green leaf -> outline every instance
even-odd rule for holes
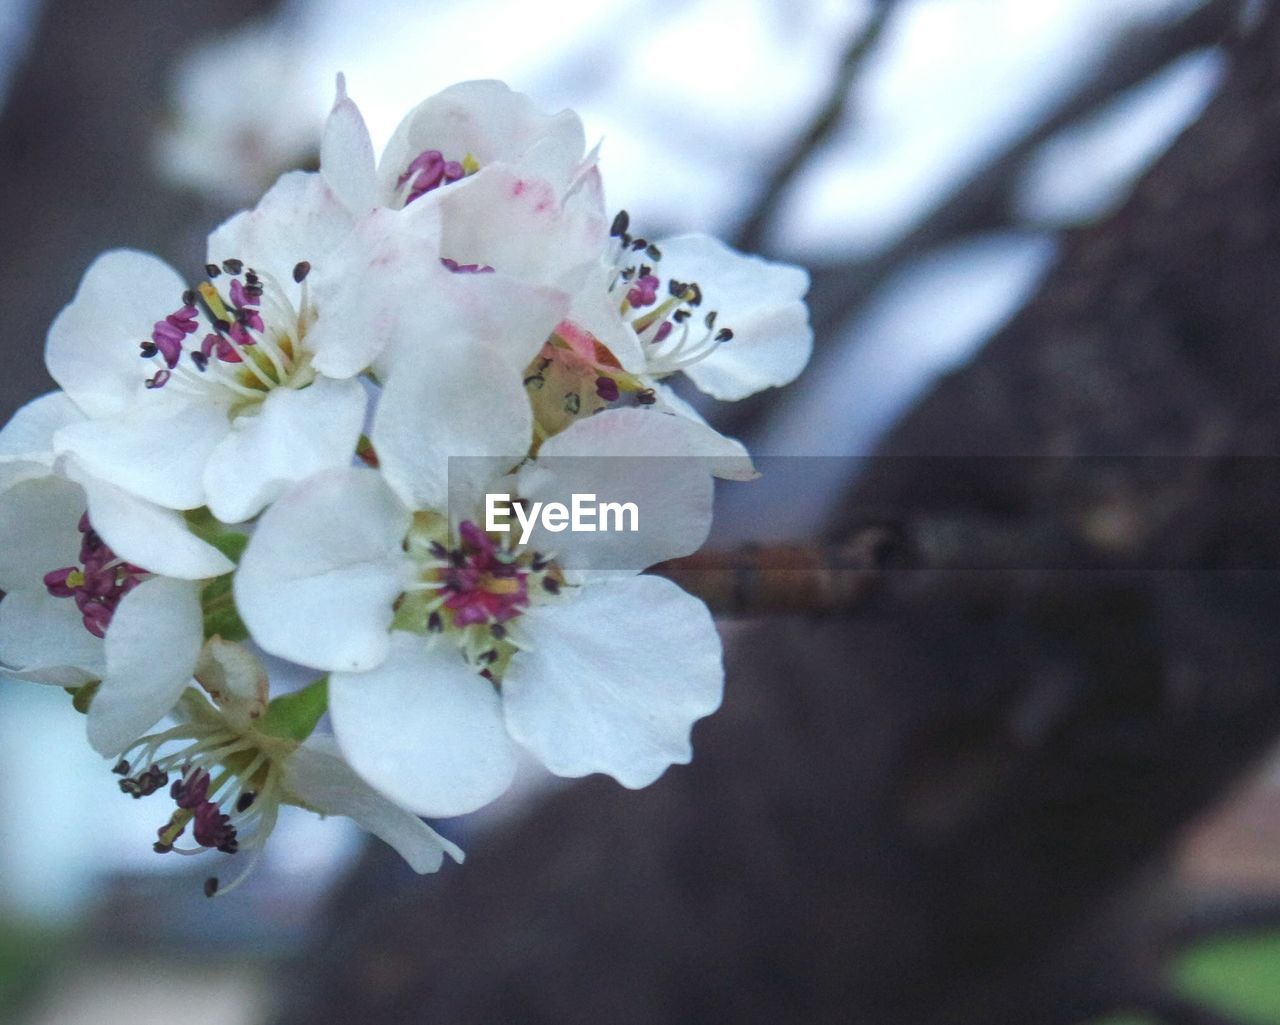
[[[308,738],[327,709],[327,695],[328,678],[326,674],[300,690],[277,697],[270,702],[265,713],[258,721],[257,728],[260,732],[273,736],[300,741]]]
[[[248,543],[248,535],[229,528],[214,517],[206,506],[185,512],[185,519],[192,532],[216,548],[234,562],[238,563]]]
[[[1266,932],[1249,935],[1220,937],[1200,943],[1186,951],[1175,963],[1173,972],[1175,987],[1182,995],[1251,1025],[1280,1025],[1280,932]]]
[[[245,640],[250,636],[249,631],[238,614],[233,595],[231,574],[226,574],[210,581],[201,591],[201,603],[204,615],[204,636],[206,640],[217,635],[225,640],[237,642]]]

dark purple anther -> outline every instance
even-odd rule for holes
[[[614,402],[619,398],[620,392],[617,382],[613,378],[605,376],[599,376],[596,381],[596,392],[599,397],[606,402]]]
[[[437,150],[427,150],[416,157],[397,181],[398,188],[411,182],[410,190],[404,202],[407,205],[428,192],[465,176],[465,170],[459,161],[445,161],[442,153]]]
[[[185,305],[178,310],[170,314],[163,320],[155,323],[151,339],[159,353],[164,359],[168,368],[172,369],[176,366],[181,354],[182,341],[186,336],[195,332],[198,326],[196,319],[197,311],[194,306]]]
[[[660,280],[650,273],[637,279],[627,294],[627,301],[634,308],[641,308],[651,305],[656,302]]]
[[[127,777],[118,781],[120,790],[136,799],[151,795],[163,787],[168,782],[169,776],[159,766],[152,764],[144,771],[131,778]]]
[[[450,553],[450,566],[441,571],[445,595],[444,606],[453,612],[453,625],[460,627],[504,622],[514,618],[528,605],[527,579],[528,573],[506,559],[491,538],[472,521],[464,521],[459,528],[462,546]]]
[[[491,273],[495,271],[492,266],[477,264],[462,264],[450,258],[441,258],[441,262],[446,268],[455,273]]]
[[[207,802],[210,782],[210,775],[202,769],[197,769],[182,779],[175,781],[172,786],[170,792],[171,796],[179,808],[194,809]]]
[[[259,305],[259,296],[249,293],[238,278],[232,281],[230,287],[230,295],[234,305],[241,308]]]
[[[670,334],[673,329],[673,324],[669,319],[661,324],[652,340],[654,344],[663,342]]]
[[[213,332],[205,336],[201,346],[200,352],[207,360],[211,355],[223,362],[232,363],[242,362],[242,358],[235,348],[226,338]]]
[[[230,823],[230,817],[222,812],[219,806],[212,802],[206,802],[196,807],[193,819],[193,837],[202,846],[216,849],[224,853],[233,854],[239,850],[236,828]]]
[[[92,528],[86,513],[81,517],[78,525],[82,536],[79,555],[80,565],[56,569],[44,575],[43,581],[49,593],[55,597],[72,598],[82,616],[83,625],[93,636],[103,637],[120,600],[148,575],[145,569],[120,560]]]
[[[169,381],[172,375],[169,369],[162,369],[156,373],[153,377],[146,379],[145,386],[148,389],[158,389],[163,387]]]
[[[49,594],[56,597],[72,597],[75,593],[75,587],[68,585],[68,579],[71,575],[79,572],[76,567],[67,567],[44,574],[43,581]]]
[[[82,623],[90,633],[99,638],[104,638],[112,616],[112,610],[103,604],[94,602],[85,604],[82,608]]]

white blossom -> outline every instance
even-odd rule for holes
[[[173,782],[168,792],[176,806],[157,832],[156,852],[217,850],[225,854],[253,853],[235,883],[221,888],[215,876],[206,885],[206,893],[227,892],[249,873],[268,841],[282,805],[295,805],[323,815],[345,815],[395,848],[418,873],[437,871],[446,853],[461,863],[463,852],[411,813],[375,793],[351,771],[328,736],[310,734],[314,715],[272,714],[290,710],[286,696],[284,706],[268,702],[268,676],[260,661],[241,645],[214,638],[208,643],[194,672],[200,687],[185,688],[173,712],[174,725],[134,741],[124,750],[116,767],[122,791],[136,798],[147,797]]]

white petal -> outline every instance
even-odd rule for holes
[[[231,423],[231,430],[212,453],[204,470],[204,487],[211,512],[226,524],[249,520],[294,483],[323,470],[350,465],[365,416],[366,394],[358,380],[337,381],[319,377],[311,386],[300,390],[276,387],[254,411],[239,416]]]
[[[100,417],[121,413],[144,389],[144,381],[152,372],[139,357],[139,343],[150,338],[154,324],[179,308],[186,285],[175,271],[155,256],[132,250],[112,250],[98,257],[85,273],[74,300],[57,316],[48,334],[45,356],[50,375],[88,416]]]
[[[439,150],[445,159],[460,161],[470,155],[482,168],[496,162],[518,164],[524,172],[552,179],[561,190],[567,188],[577,170],[586,143],[581,121],[571,110],[552,115],[543,114],[527,96],[512,91],[502,82],[487,80],[458,83],[425,100],[405,117],[391,138],[378,165],[384,198],[397,194],[397,181],[414,158],[428,150]]]
[[[580,205],[563,208],[553,183],[503,166],[492,166],[444,190],[439,202],[443,219],[441,254],[464,265],[479,264],[527,281],[575,292],[587,273],[596,269],[608,239],[603,211]]]
[[[617,269],[610,263],[602,262],[588,273],[573,299],[571,309],[567,319],[585,330],[606,346],[626,371],[633,373],[643,372],[645,365],[645,354],[633,329],[623,319],[619,310],[619,297],[617,292],[610,292],[609,287],[617,276]]]
[[[42,576],[51,571],[78,564],[81,537],[77,524],[85,510],[85,495],[75,484],[58,477],[46,475],[21,482],[0,494],[0,589],[42,588]]]
[[[219,576],[234,568],[234,564],[216,548],[192,534],[181,514],[146,502],[114,486],[94,478],[72,459],[66,459],[62,465],[67,476],[81,485],[87,497],[89,517],[96,531],[118,556],[151,572],[187,580],[197,580]]]
[[[354,219],[343,203],[331,190],[319,174],[294,170],[280,177],[252,211],[239,213],[222,224],[208,238],[207,259],[216,265],[227,259],[238,259],[259,272],[271,274],[296,305],[302,288],[292,280],[293,268],[303,260],[320,266],[350,232]]]
[[[356,104],[347,96],[344,75],[338,74],[336,101],[327,121],[321,143],[320,160],[321,173],[330,188],[354,215],[363,215],[378,205],[375,156],[368,129]]]
[[[416,204],[399,214],[382,208],[363,218],[327,261],[318,264],[309,281],[318,319],[308,330],[307,341],[316,371],[332,378],[353,377],[372,365],[385,348],[402,335],[415,331],[423,320],[423,304],[451,275],[440,263],[438,209],[433,205]]]
[[[383,388],[370,434],[385,478],[410,507],[446,509],[451,483],[465,492],[488,482],[474,477],[491,469],[488,460],[449,457],[509,457],[512,466],[528,452],[533,439],[533,415],[523,385],[524,372],[567,307],[565,293],[523,286],[495,274],[451,275],[429,300],[424,296],[419,304],[424,308],[417,334],[404,337],[386,366]]]
[[[575,598],[533,607],[520,619],[521,637],[529,637],[528,647],[514,656],[503,680],[504,709],[509,732],[558,775],[576,777],[603,771],[632,789],[650,784],[670,765],[687,763],[691,757],[690,731],[694,722],[718,708],[724,684],[720,642],[707,607],[666,579],[642,576],[586,586]]]
[[[6,462],[15,460],[41,462],[51,466],[54,460],[54,435],[61,427],[84,420],[84,415],[65,393],[54,391],[31,401],[18,410],[0,432],[0,461]]]
[[[679,396],[671,387],[656,381],[652,386],[655,392],[656,401],[653,407],[656,411],[673,413],[701,426],[703,430],[696,443],[696,451],[703,453],[709,458],[712,473],[718,478],[741,481],[750,481],[759,478],[760,473],[755,469],[748,451],[742,443],[715,430],[692,405]]]
[[[719,345],[713,353],[684,371],[700,389],[720,400],[737,400],[768,387],[784,385],[795,379],[807,363],[812,352],[812,331],[803,297],[808,287],[808,274],[800,268],[738,253],[709,235],[685,235],[661,242],[663,274],[684,281],[696,281],[703,292],[702,308],[719,312],[718,326],[733,330],[733,338]]]
[[[96,750],[109,757],[120,753],[171,710],[191,678],[204,640],[198,583],[155,577],[143,582],[122,599],[113,616],[105,638],[106,672],[89,708],[88,723],[89,741]]]
[[[160,506],[180,510],[197,508],[206,504],[202,473],[211,453],[231,428],[225,409],[221,405],[172,400],[159,402],[153,409],[146,402],[121,415],[69,424],[55,434],[55,445],[60,453],[71,453],[93,475]]]
[[[523,468],[518,476],[520,494],[531,501],[557,502],[571,508],[576,494],[585,502],[631,504],[637,509],[633,519],[621,518],[626,530],[617,529],[617,519],[610,518],[610,530],[552,532],[539,523],[528,543],[535,548],[554,553],[563,567],[573,570],[637,571],[655,563],[695,552],[705,541],[711,526],[714,491],[711,464],[696,447],[704,434],[703,428],[681,417],[640,409],[615,409],[577,421],[542,444],[537,460]]]
[[[464,662],[458,650],[445,642],[432,646],[422,637],[397,631],[393,636],[390,656],[379,668],[362,674],[336,673],[329,679],[330,711],[337,739],[349,763],[364,779],[395,803],[428,817],[448,817],[473,811],[495,799],[509,786],[516,768],[516,752],[504,729],[500,702],[495,687]]]
[[[425,874],[439,870],[446,852],[459,864],[464,860],[463,852],[415,815],[383,797],[367,785],[341,758],[335,746],[328,737],[313,737],[290,756],[286,764],[286,788],[304,805],[323,815],[344,815],[364,829],[380,838],[398,852],[416,872]]]
[[[56,598],[42,589],[25,589],[8,593],[0,602],[0,674],[28,680],[66,686],[78,686],[101,677],[105,670],[103,641],[88,631],[72,598]]]
[[[270,653],[317,669],[358,671],[376,666],[386,657],[395,599],[403,592],[407,563],[401,546],[411,522],[411,512],[402,506],[374,470],[346,468],[318,474],[286,493],[263,514],[234,579],[236,606],[257,642]]]

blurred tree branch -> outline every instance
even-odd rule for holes
[[[778,206],[797,176],[840,126],[853,99],[855,84],[867,61],[874,53],[899,4],[899,0],[874,0],[869,16],[853,35],[837,67],[837,72],[825,100],[806,129],[784,152],[783,158],[764,184],[759,202],[737,233],[733,244],[741,249],[751,251],[760,249],[765,233],[775,217]]]
[[[1103,108],[1120,94],[1144,82],[1179,57],[1199,48],[1230,41],[1236,31],[1242,6],[1239,0],[1209,0],[1170,22],[1156,20],[1132,31],[1116,42],[1088,76],[1023,133],[994,154],[925,214],[911,230],[886,248],[849,261],[813,267],[809,304],[817,344],[835,343],[842,326],[851,320],[893,275],[928,251],[973,234],[1018,226],[1011,205],[1029,158],[1048,140]],[[813,142],[791,154],[797,173],[828,137],[827,111],[834,106],[843,111],[857,90],[856,71],[865,64],[865,56],[859,56],[852,87],[840,82],[822,111],[817,114],[804,138]],[[771,398],[767,392],[742,402],[714,409],[717,426],[731,433],[744,433],[762,418]],[[737,245],[764,248],[783,195],[770,189],[749,219]]]

